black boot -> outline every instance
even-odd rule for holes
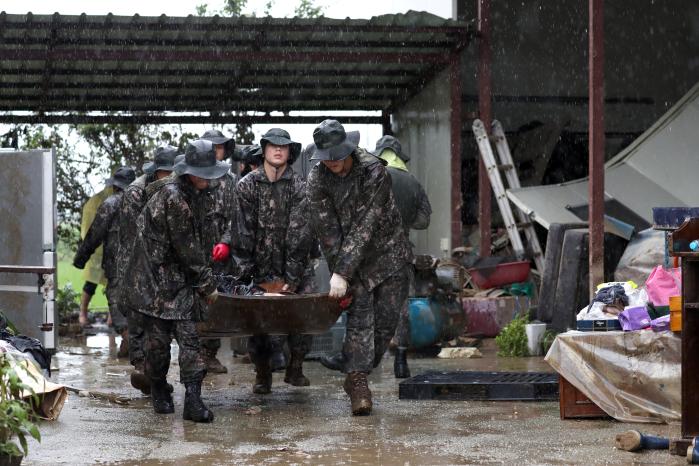
[[[269,363],[262,363],[258,364],[255,364],[256,376],[255,381],[253,387],[253,393],[258,394],[267,394],[271,393],[272,377],[272,372]]]
[[[155,413],[160,414],[169,414],[174,413],[174,406],[172,397],[168,388],[168,384],[163,380],[154,381],[154,379],[151,383],[151,387],[152,403]]]
[[[331,370],[339,371],[343,371],[346,361],[345,355],[341,352],[331,356],[321,356],[320,363],[325,367]]]
[[[294,357],[293,354],[285,372],[284,382],[294,386],[309,386],[310,382],[307,377],[303,373],[302,368],[303,360],[304,360],[303,356],[298,356]]]
[[[183,420],[193,420],[191,421],[206,423],[214,421],[214,414],[206,407],[201,399],[201,381],[185,383],[185,399],[183,413]]]
[[[407,349],[399,347],[396,351],[394,361],[394,372],[395,378],[410,378],[410,372],[407,361]]]

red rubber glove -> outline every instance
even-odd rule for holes
[[[218,243],[213,247],[212,254],[212,259],[216,262],[223,262],[229,259],[230,253],[230,248],[228,244],[222,243]]]
[[[339,305],[342,310],[346,310],[351,305],[352,301],[352,295],[348,295],[346,296],[340,300]]]

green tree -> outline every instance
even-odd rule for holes
[[[303,18],[317,18],[323,16],[323,6],[316,6],[312,0],[300,0],[299,4],[295,8],[294,12],[296,17]]]

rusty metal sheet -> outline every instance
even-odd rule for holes
[[[208,320],[197,325],[201,337],[241,336],[259,334],[287,334],[291,333],[312,334],[321,334],[327,332],[338,319],[342,311],[337,300],[329,298],[327,294],[288,295],[276,296],[263,295],[259,296],[242,296],[221,294],[215,304],[210,307]]]

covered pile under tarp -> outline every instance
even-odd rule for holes
[[[628,332],[568,332],[557,336],[545,359],[557,372],[608,414],[617,420],[626,422],[663,423],[681,420],[681,339],[670,332],[655,332],[644,330]]]

